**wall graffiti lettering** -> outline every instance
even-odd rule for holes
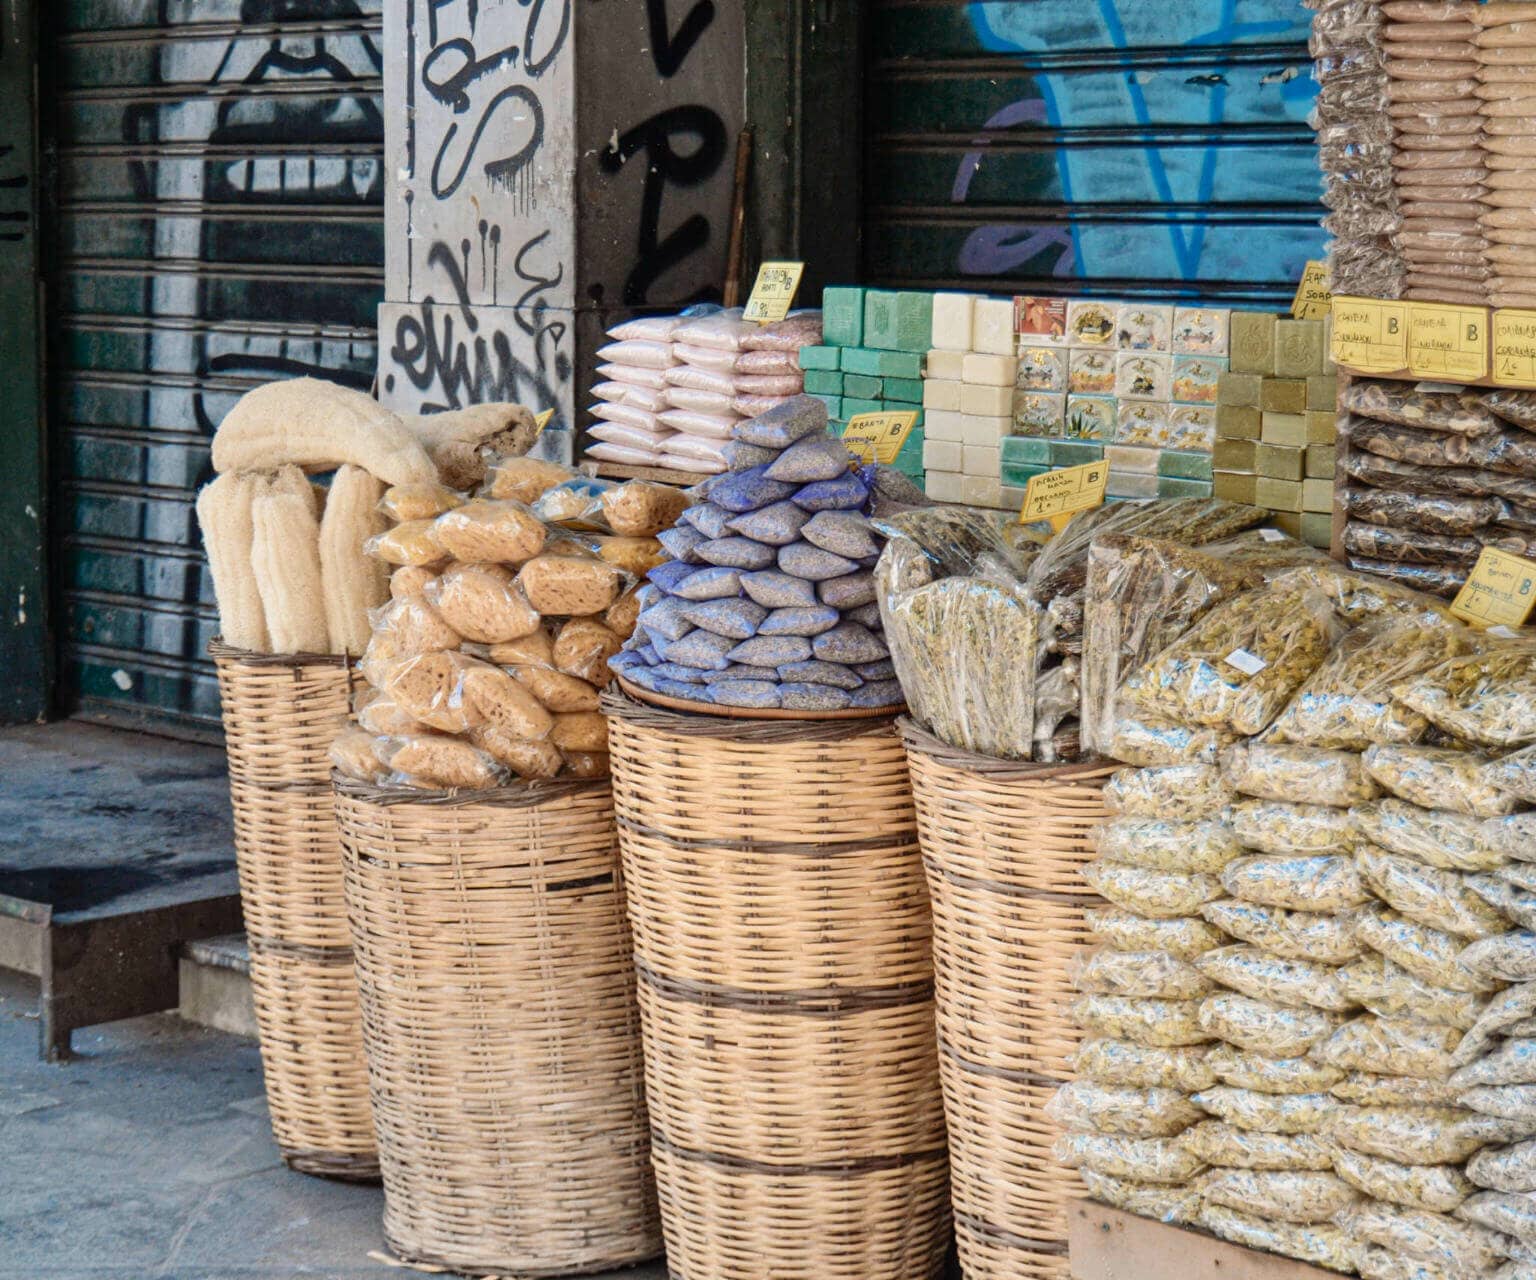
[[[692,6],[674,34],[669,27],[666,0],[646,0],[647,23],[652,59],[657,72],[663,79],[671,79],[678,71],[695,45],[715,18],[715,10],[712,0],[700,0]]]

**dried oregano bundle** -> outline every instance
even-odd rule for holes
[[[1494,870],[1506,863],[1507,855],[1496,847],[1487,824],[1465,815],[1421,808],[1394,797],[1352,807],[1350,816],[1360,835],[1381,848],[1417,859],[1435,867],[1469,872]]]
[[[1124,1040],[1098,1038],[1083,1042],[1074,1053],[1073,1067],[1079,1077],[1101,1084],[1127,1087],[1176,1089],[1191,1092],[1214,1085],[1218,1081],[1215,1072],[1205,1064],[1210,1051],[1206,1046],[1151,1047]]]
[[[1122,769],[1111,775],[1104,787],[1104,801],[1110,812],[1123,817],[1161,819],[1175,816],[1183,822],[1197,822],[1219,816],[1224,807],[1237,797],[1222,781],[1218,767],[1208,764],[1181,764],[1161,767]]]
[[[1358,753],[1292,745],[1272,745],[1256,742],[1237,743],[1221,755],[1222,778],[1232,789],[1258,798],[1300,804],[1315,804],[1345,807],[1370,800],[1380,793],[1376,785],[1365,773]]]
[[[1362,844],[1355,857],[1363,882],[1375,894],[1409,919],[1440,931],[1467,938],[1486,938],[1506,931],[1508,921],[1468,887],[1462,873],[1427,866],[1413,858],[1392,854],[1368,844]]]
[[[1374,951],[1339,970],[1337,979],[1340,989],[1355,1003],[1384,1018],[1411,1018],[1427,1023],[1467,1030],[1474,1025],[1486,1003],[1485,997],[1469,992],[1449,989],[1426,982]]]
[[[1181,1090],[1123,1088],[1076,1081],[1063,1086],[1045,1107],[1047,1116],[1066,1129],[1115,1134],[1138,1138],[1172,1137],[1202,1118],[1202,1113]]]
[[[1231,899],[1208,903],[1201,912],[1207,921],[1225,933],[1286,959],[1309,960],[1330,964],[1345,964],[1361,955],[1365,948],[1356,936],[1352,923],[1332,915],[1289,910]]]
[[[1054,1145],[1053,1156],[1064,1167],[1085,1169],[1108,1177],[1146,1183],[1186,1185],[1205,1170],[1206,1165],[1177,1138],[1133,1138],[1112,1134],[1075,1132],[1062,1135]]]
[[[1349,1184],[1375,1199],[1408,1207],[1446,1213],[1453,1211],[1477,1190],[1456,1164],[1407,1164],[1353,1151],[1344,1146],[1332,1145],[1333,1166],[1336,1173]]]
[[[1455,812],[1477,817],[1491,817],[1511,814],[1519,804],[1516,798],[1493,785],[1487,772],[1488,758],[1471,752],[1426,746],[1378,745],[1367,750],[1363,757],[1366,771],[1385,788],[1403,799],[1426,808]]]
[[[1167,1000],[1094,995],[1079,997],[1070,1007],[1070,1016],[1076,1024],[1094,1035],[1127,1041],[1146,1047],[1177,1047],[1201,1044],[1212,1038],[1199,1023],[1201,1001],[1195,1000]]]
[[[1122,951],[1154,950],[1166,952],[1182,959],[1190,959],[1227,941],[1226,935],[1214,925],[1196,917],[1153,920],[1119,907],[1087,908],[1084,917],[1094,939]]]
[[[1215,1204],[1208,1204],[1199,1215],[1199,1224],[1218,1237],[1240,1245],[1294,1258],[1336,1271],[1352,1274],[1357,1271],[1357,1247],[1348,1235],[1336,1227],[1324,1224],[1300,1225],[1253,1216]]]
[[[1479,1275],[1501,1260],[1500,1237],[1490,1231],[1443,1215],[1378,1203],[1363,1203],[1343,1210],[1337,1217],[1339,1224],[1352,1238],[1380,1246],[1432,1266],[1440,1274],[1449,1275],[1466,1270]]]
[[[1185,822],[1154,818],[1115,818],[1102,823],[1094,832],[1095,849],[1102,860],[1155,871],[1185,874],[1216,874],[1243,851],[1229,828],[1220,821]]]
[[[1436,726],[1461,739],[1489,747],[1509,749],[1536,743],[1536,643],[1522,642],[1501,646],[1481,654],[1454,658],[1394,688],[1394,697],[1426,717]]]
[[[1320,1060],[1341,1069],[1411,1077],[1421,1080],[1446,1081],[1451,1073],[1450,1054],[1461,1038],[1457,1028],[1422,1023],[1414,1019],[1391,1019],[1368,1015],[1345,1024],[1313,1052]]]
[[[1413,1077],[1377,1074],[1369,1072],[1351,1072],[1329,1091],[1340,1101],[1364,1107],[1393,1107],[1409,1105],[1422,1105],[1457,1106],[1460,1091],[1448,1082],[1427,1081]]]
[[[1439,1165],[1460,1163],[1489,1143],[1508,1139],[1498,1136],[1512,1131],[1509,1122],[1490,1119],[1460,1108],[1428,1105],[1341,1107],[1330,1116],[1325,1136],[1334,1143],[1349,1150],[1406,1165]]]
[[[1202,997],[1214,990],[1216,984],[1188,962],[1163,951],[1124,952],[1107,948],[1079,954],[1071,961],[1070,974],[1075,989],[1089,993],[1150,998],[1189,999]]]
[[[1495,1051],[1456,1071],[1451,1078],[1452,1085],[1465,1089],[1486,1086],[1536,1085],[1536,1039],[1516,1038],[1503,1041]]]
[[[1264,1171],[1225,1169],[1216,1171],[1205,1183],[1206,1203],[1234,1209],[1262,1218],[1300,1224],[1330,1222],[1337,1213],[1359,1201],[1359,1192],[1331,1173],[1324,1171]]]
[[[1349,811],[1333,806],[1317,804],[1294,804],[1270,801],[1247,800],[1232,805],[1227,811],[1226,820],[1238,842],[1248,848],[1276,855],[1304,855],[1347,854],[1353,850],[1357,837]]]
[[[1346,1013],[1356,1007],[1356,1002],[1346,995],[1339,982],[1339,971],[1330,966],[1305,961],[1281,959],[1254,947],[1240,945],[1213,950],[1197,958],[1193,964],[1200,973],[1240,994],[1282,1005]]]
[[[1529,804],[1536,804],[1536,745],[1513,753],[1491,763],[1487,769],[1488,780],[1497,788]]]
[[[1327,655],[1335,638],[1336,626],[1330,601],[1319,592],[1278,590],[1268,587],[1235,597],[1214,608],[1125,683],[1121,696],[1136,713],[1248,735],[1262,731]]]
[[[1180,725],[1154,717],[1142,717],[1128,713],[1123,703],[1118,704],[1107,752],[1108,757],[1128,765],[1140,767],[1174,766],[1188,764],[1215,765],[1222,750],[1236,740],[1233,735],[1215,730]]]

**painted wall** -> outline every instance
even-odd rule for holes
[[[925,0],[878,0],[871,11],[865,230],[867,275],[873,280],[1018,292],[1073,290],[1078,293],[1210,296],[1238,300],[1288,300],[1306,260],[1322,256],[1320,185],[1308,115],[1315,92],[1306,45],[1310,15],[1297,0]]]

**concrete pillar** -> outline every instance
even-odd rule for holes
[[[397,0],[385,9],[386,299],[380,309],[379,396],[391,408],[420,412],[500,399],[556,411],[540,450],[552,457],[570,457],[603,330],[620,316],[719,296],[725,270],[736,139],[743,122],[744,6],[723,0]]]

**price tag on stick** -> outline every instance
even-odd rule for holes
[[[536,434],[542,434],[543,430],[548,427],[556,412],[554,408],[549,408],[536,415],[534,420],[536,429]]]
[[[1291,313],[1293,318],[1322,320],[1328,316],[1332,303],[1329,271],[1326,263],[1322,261],[1308,261],[1294,297]]]
[[[1524,625],[1536,604],[1536,562],[1485,546],[1469,579],[1458,594],[1451,607],[1452,613],[1467,622],[1488,627],[1496,626],[1517,627]]]
[[[893,464],[918,420],[918,411],[894,411],[857,414],[851,418],[842,437],[843,443],[856,458],[865,463]]]
[[[761,263],[752,292],[743,313],[744,319],[764,323],[775,323],[784,319],[788,314],[805,269],[804,262],[785,262],[773,261]]]
[[[1076,512],[1102,505],[1105,497],[1109,468],[1107,462],[1099,461],[1078,466],[1046,472],[1029,479],[1019,521],[1026,524],[1057,517],[1064,517]]]

